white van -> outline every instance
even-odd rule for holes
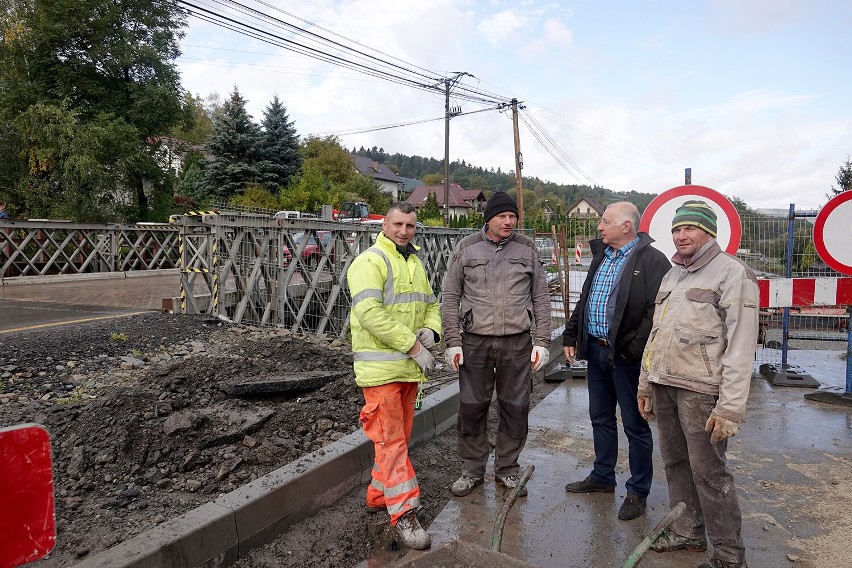
[[[315,214],[302,212],[298,211],[286,210],[284,211],[278,211],[273,215],[273,219],[315,219],[320,218]]]
[[[298,211],[286,210],[282,211],[278,211],[273,215],[273,219],[298,219],[302,217],[302,213]]]

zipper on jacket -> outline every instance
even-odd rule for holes
[[[654,347],[657,338],[655,334],[647,351],[644,363],[645,368],[650,370],[650,357]],[[660,324],[662,325],[663,321],[666,316],[669,302],[671,298],[671,292],[666,299],[666,301],[663,312],[661,315]]]

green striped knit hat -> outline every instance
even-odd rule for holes
[[[688,225],[697,226],[713,237],[717,237],[717,216],[713,209],[704,201],[696,200],[688,200],[678,207],[672,222],[672,231],[681,226]]]

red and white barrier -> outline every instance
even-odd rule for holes
[[[578,242],[577,244],[576,242],[575,253],[575,263],[579,265],[580,263],[581,265],[582,248],[582,244]]]
[[[852,304],[852,278],[840,277],[842,278],[800,278],[758,279],[761,308],[803,307],[812,306],[832,306]]]

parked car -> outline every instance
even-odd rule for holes
[[[302,249],[301,255],[306,264],[310,267],[316,267],[323,255],[325,250],[329,249],[329,244],[332,237],[331,231],[318,231],[316,237],[314,235],[301,232],[294,235],[293,240],[298,250],[305,238],[309,239]],[[292,254],[289,248],[285,245],[281,253],[286,264],[292,259]],[[329,255],[333,262],[334,257],[334,250],[330,248]],[[317,241],[318,237],[319,243]]]

